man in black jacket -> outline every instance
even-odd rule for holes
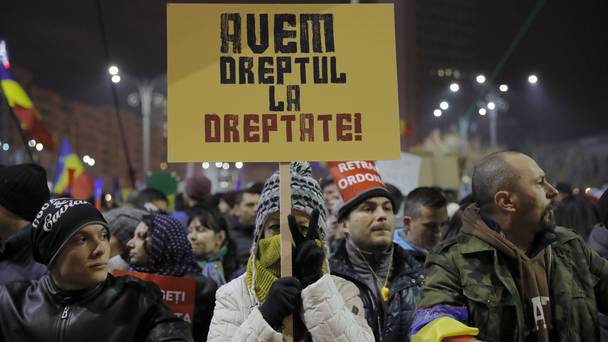
[[[407,341],[407,332],[414,318],[415,306],[422,282],[422,265],[411,255],[394,243],[392,239],[396,224],[393,201],[392,197],[382,182],[374,164],[370,162],[340,162],[329,166],[344,202],[338,212],[339,227],[346,233],[346,238],[337,244],[336,248],[330,258],[330,267],[331,273],[353,282],[359,289],[364,306],[366,319],[374,332],[376,341]]]
[[[64,198],[50,200],[44,204],[32,222],[33,231],[31,236],[35,260],[49,267],[49,273],[39,280],[16,282],[0,286],[0,342],[73,341],[193,341],[189,326],[170,312],[162,302],[162,294],[156,285],[129,277],[116,278],[106,273],[110,250],[109,243],[110,233],[106,222],[97,209],[87,202]]]
[[[37,164],[21,164],[5,167],[0,167],[0,284],[21,280],[32,280],[41,278],[48,270],[45,266],[34,261],[32,257],[32,252],[30,239],[31,227],[29,223],[34,219],[40,208],[50,197],[47,182],[46,171]]]
[[[229,235],[236,245],[237,258],[240,264],[246,267],[250,252],[250,250],[253,240],[253,234],[255,227],[256,214],[260,198],[260,192],[253,188],[249,188],[237,193],[235,199],[235,203],[233,211],[233,217],[228,218],[229,231]]]

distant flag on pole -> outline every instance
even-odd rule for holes
[[[95,205],[98,210],[101,210],[101,203],[103,191],[104,180],[102,179],[94,179],[94,193]]]
[[[112,189],[111,190],[111,194],[112,198],[115,203],[122,203],[123,201],[122,193],[120,185],[120,181],[118,177],[115,176],[113,179]]]
[[[407,122],[407,120],[400,118],[400,133],[401,137],[407,138],[411,137],[412,131],[412,127],[411,123]]]
[[[55,145],[52,137],[44,125],[41,116],[34,106],[32,102],[22,87],[17,83],[9,70],[10,65],[6,48],[6,44],[4,40],[0,39],[0,88],[10,107],[17,117],[21,125],[20,128],[26,131],[30,137],[43,144],[44,148],[53,151]]]
[[[53,184],[53,193],[71,193],[69,177],[70,170],[73,170],[73,177],[74,181],[84,173],[86,173],[83,164],[77,154],[73,150],[66,137],[64,138],[62,144],[60,154],[56,166]]]

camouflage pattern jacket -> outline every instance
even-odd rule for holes
[[[507,258],[490,245],[477,237],[462,233],[439,244],[427,258],[425,269],[425,284],[422,289],[422,296],[418,303],[419,311],[448,305],[467,308],[469,321],[462,322],[470,326],[479,328],[480,332],[478,339],[485,341],[525,341],[534,323],[526,321],[523,305]],[[589,248],[577,234],[565,228],[556,227],[557,240],[547,247],[549,288],[552,317],[552,340],[568,342],[583,341],[599,341],[597,312],[608,313],[608,262]]]

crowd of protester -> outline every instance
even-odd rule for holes
[[[187,179],[173,204],[163,192],[148,187],[133,193],[120,207],[100,211],[88,202],[49,194],[45,169],[33,164],[0,167],[0,341],[93,341],[281,341],[286,330],[299,341],[608,341],[608,290],[608,190],[597,200],[575,193],[569,183],[552,184],[534,160],[525,154],[507,151],[490,154],[477,162],[472,177],[472,192],[458,202],[453,192],[434,187],[419,187],[404,195],[392,184],[373,185],[340,183],[331,178],[315,179],[307,162],[291,163],[291,213],[288,220],[292,238],[292,276],[281,276],[279,174],[239,191],[213,193],[210,180],[200,173]],[[166,303],[168,292],[141,275],[193,280],[194,312],[190,320],[176,315]],[[289,316],[293,326],[284,325]]]

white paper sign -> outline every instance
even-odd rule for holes
[[[413,154],[401,152],[401,156],[400,160],[380,160],[375,163],[384,182],[389,183],[397,187],[405,197],[413,189],[419,186],[419,180],[422,161],[422,158]]]

